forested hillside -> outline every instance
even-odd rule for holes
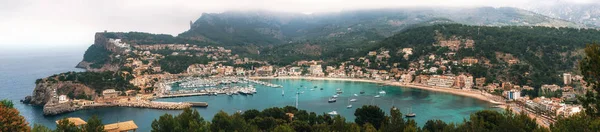
[[[368,36],[362,35],[354,36],[358,32],[370,31],[374,34],[385,36],[390,36],[409,27],[421,24],[450,23],[457,23],[473,25],[501,26],[514,25],[537,26],[568,27],[581,27],[582,25],[562,20],[551,18],[524,10],[506,7],[500,8],[487,7],[469,8],[444,8],[423,7],[417,8],[378,9],[364,10],[355,10],[327,13],[308,14],[275,12],[265,11],[229,11],[221,13],[205,13],[191,25],[191,29],[177,36],[198,40],[207,40],[219,43],[239,45],[263,45],[284,44],[292,42],[307,40],[314,40],[322,38],[331,38],[353,36],[352,39],[356,39]]]
[[[538,86],[542,84],[562,84],[558,75],[564,72],[577,71],[576,64],[581,57],[581,49],[587,44],[600,41],[600,31],[593,29],[558,28],[540,27],[518,26],[493,27],[451,24],[449,25],[440,25],[420,27],[407,30],[388,38],[377,44],[367,45],[361,54],[365,55],[369,51],[384,49],[390,50],[390,53],[395,53],[402,54],[398,51],[404,48],[413,48],[413,54],[408,58],[408,62],[416,62],[420,60],[424,60],[428,55],[438,55],[447,60],[460,60],[467,57],[472,57],[478,59],[483,62],[476,64],[485,68],[486,74],[482,74],[472,73],[478,77],[486,77],[490,80],[512,81],[514,83],[521,85],[529,85]],[[441,41],[447,41],[452,39],[463,42],[461,45],[467,40],[473,40],[475,45],[471,48],[461,48],[455,51],[439,45]],[[465,71],[459,66],[450,66],[451,72],[460,72]],[[403,61],[396,59],[390,59],[388,64]],[[508,60],[516,60],[516,64],[509,64]],[[449,52],[454,55],[448,55]]]

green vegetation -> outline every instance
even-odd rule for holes
[[[376,131],[389,132],[402,130],[407,131],[431,132],[438,131],[455,131],[459,132],[466,131],[548,131],[548,129],[538,126],[535,122],[535,120],[530,118],[524,113],[515,115],[510,111],[502,113],[495,111],[485,110],[474,113],[461,124],[446,123],[439,120],[430,120],[423,127],[419,127],[413,119],[405,119],[402,114],[398,109],[392,108],[389,115],[385,115],[381,109],[376,106],[364,106],[356,111],[357,118],[354,123],[346,121],[344,117],[338,116],[332,116],[324,114],[318,115],[313,112],[309,113],[303,110],[298,110],[290,105],[283,108],[274,107],[266,109],[262,111],[254,110],[249,110],[243,113],[236,113],[229,115],[222,111],[216,114],[211,122],[205,121],[198,115],[196,110],[187,109],[181,114],[174,117],[168,114],[163,115],[160,119],[153,121],[152,126],[153,132],[174,131],[213,131],[249,131],[301,131],[305,132],[316,131],[334,131],[345,132]],[[290,118],[287,113],[292,113],[294,117]],[[187,127],[181,124],[189,124]],[[379,126],[371,125],[376,123]]]
[[[171,35],[165,34],[155,34],[139,32],[106,32],[108,33],[103,33],[106,38],[121,39],[125,42],[129,43],[142,44],[140,45],[161,44],[190,44],[202,46],[211,45],[212,43],[201,41],[183,38],[179,37],[175,37]]]
[[[588,116],[592,117],[597,119],[597,125],[600,124],[600,120],[598,120],[600,117],[600,96],[598,92],[600,92],[600,45],[595,43],[586,46],[585,51],[585,58],[580,61],[580,68],[581,72],[584,76],[584,80],[587,82],[587,86],[593,90],[586,92],[585,96],[579,98]]]
[[[128,82],[134,78],[131,74],[127,74],[123,72],[118,71],[118,72],[107,71],[105,72],[69,72],[57,74],[46,78],[46,81],[51,82],[56,82],[51,80],[64,81],[70,81],[74,83],[80,83],[85,85],[95,90],[96,93],[100,93],[106,89],[114,89],[119,91],[134,90],[138,89]],[[89,98],[89,95],[84,96],[80,95],[71,95],[77,98]],[[40,83],[44,79],[37,79],[40,80],[35,83]]]
[[[471,39],[475,41],[475,45],[473,49],[462,49],[458,50],[453,58],[458,60],[469,56],[488,59],[490,63],[489,65],[484,65],[476,70],[463,70],[477,76],[485,76],[487,80],[496,79],[502,81],[510,81],[518,85],[528,85],[537,88],[543,84],[562,84],[561,78],[558,75],[563,72],[570,72],[574,67],[575,62],[579,57],[574,52],[579,49],[583,48],[585,43],[589,43],[600,40],[600,31],[589,29],[557,28],[541,27],[522,27],[518,26],[498,27],[472,26],[453,24],[447,24],[413,28],[397,34],[384,40],[380,43],[369,47],[362,51],[363,56],[369,51],[381,49],[386,49],[395,54],[401,48],[413,48],[413,55],[409,56],[409,61],[414,62],[419,60],[430,53],[435,53],[440,47],[432,46],[436,41],[436,32],[440,33],[446,39],[454,36],[464,39]],[[521,61],[519,64],[511,66],[502,60],[496,59],[496,53],[510,54]],[[393,60],[387,63],[389,64],[396,62]]]
[[[5,132],[19,132],[23,131],[27,132],[30,131],[30,127],[29,127],[27,122],[23,116],[21,116],[19,111],[13,107],[14,104],[9,100],[4,99],[0,101],[0,131]]]
[[[88,119],[87,123],[83,128],[84,131],[87,132],[103,132],[104,130],[104,126],[101,119],[98,116],[94,115],[89,119]]]
[[[205,57],[200,57],[180,56],[166,56],[166,57],[158,61],[160,65],[162,70],[168,72],[172,74],[176,74],[181,73],[186,71],[188,67],[189,66],[193,64],[206,64],[211,60]]]
[[[110,60],[110,55],[113,53],[105,49],[106,48],[101,45],[98,45],[94,44],[89,47],[84,54],[83,61],[89,62],[93,64],[90,65],[91,68],[100,68],[106,63]]]

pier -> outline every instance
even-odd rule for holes
[[[282,88],[283,86],[275,84],[272,84],[267,82],[256,80],[249,79],[245,78],[242,78],[242,80],[250,82],[257,84],[258,84],[274,88]]]
[[[187,102],[185,103],[191,104],[192,107],[208,107],[208,103],[206,102]]]

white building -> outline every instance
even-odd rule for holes
[[[413,76],[410,74],[403,74],[402,73],[401,78],[399,81],[406,83],[410,83],[413,79]]]
[[[455,81],[455,77],[451,76],[434,75],[432,76],[431,76],[427,82],[428,85],[431,86],[445,87],[446,88],[452,87]]]
[[[571,83],[572,81],[572,77],[570,73],[564,73],[563,75],[563,79],[564,85],[567,85]]]
[[[64,103],[69,101],[68,97],[65,95],[60,95],[59,98],[59,103]]]
[[[322,68],[321,65],[310,65],[309,69],[309,73],[310,72],[312,76],[324,76],[324,73]]]
[[[290,74],[288,75],[297,76],[298,76],[302,74],[302,68],[300,67],[292,67],[290,68],[288,73]]]

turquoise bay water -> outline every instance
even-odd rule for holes
[[[262,80],[271,83],[283,85],[284,96],[281,95],[282,88],[273,88],[257,85],[257,94],[248,96],[240,95],[228,96],[224,95],[216,96],[198,96],[178,98],[171,98],[161,99],[158,101],[169,101],[173,102],[190,101],[203,101],[209,103],[209,107],[204,109],[199,109],[200,113],[207,119],[211,119],[211,116],[220,110],[230,113],[237,111],[235,110],[263,109],[271,107],[291,106],[295,106],[296,94],[294,93],[305,91],[298,96],[298,108],[319,114],[326,113],[334,110],[352,122],[355,118],[353,114],[356,109],[364,105],[377,105],[388,114],[391,106],[397,106],[404,114],[410,107],[417,115],[416,120],[418,124],[423,125],[428,119],[438,119],[446,121],[459,122],[468,117],[470,113],[489,108],[493,105],[486,102],[471,98],[444,93],[408,88],[393,86],[379,86],[373,83],[354,82],[342,81],[322,81],[283,79],[274,79],[272,80]],[[328,99],[334,95],[338,87],[344,92],[339,95],[337,102],[333,103],[328,103]],[[374,98],[381,89],[387,92],[379,98]],[[309,89],[315,86],[322,88],[323,86],[324,90],[316,89],[312,91]],[[347,104],[352,104],[353,108],[347,109]],[[348,101],[353,98],[358,100],[355,102]],[[360,94],[361,90],[366,93]],[[304,85],[304,89],[299,87]]]
[[[270,107],[282,107],[288,105],[295,106],[295,94],[299,85],[304,85],[308,89],[299,89],[305,93],[299,95],[299,108],[318,113],[328,112],[334,110],[346,117],[348,121],[353,121],[355,109],[363,105],[371,104],[378,105],[387,113],[392,105],[399,107],[402,112],[406,113],[406,108],[412,107],[412,109],[417,115],[415,119],[420,126],[430,119],[440,119],[445,121],[462,122],[462,118],[467,118],[470,113],[484,109],[488,109],[491,104],[475,99],[443,93],[415,89],[390,86],[380,87],[388,93],[379,98],[372,98],[381,89],[377,84],[356,82],[330,81],[288,80],[274,80],[265,80],[266,81],[284,86],[285,96],[281,96],[281,88],[272,88],[256,85],[258,94],[249,96],[237,95],[230,97],[225,95],[213,96],[201,96],[178,98],[159,99],[159,101],[206,101],[211,105],[207,108],[196,108],[206,120],[210,120],[214,114],[221,110],[232,113],[238,110],[259,109],[259,110]],[[61,52],[50,51],[34,54],[11,56],[0,56],[0,99],[9,99],[14,101],[16,107],[31,125],[36,123],[55,128],[55,120],[67,117],[80,117],[85,120],[94,115],[98,115],[103,119],[103,123],[112,123],[120,121],[134,120],[139,126],[139,131],[149,131],[151,122],[164,113],[179,114],[181,110],[164,110],[118,107],[85,110],[53,116],[43,116],[41,108],[22,104],[17,101],[32,93],[35,79],[66,71],[80,71],[82,70],[73,68],[81,59],[85,46],[76,52],[69,51]],[[335,94],[335,88],[341,88],[343,92],[336,103],[328,103],[327,99]],[[352,101],[353,108],[347,109],[349,97],[358,99],[357,103]],[[323,91],[316,89],[313,91],[308,90],[314,86],[323,87]],[[360,90],[365,90],[365,94],[359,94]],[[353,97],[353,94],[358,94],[358,97]]]

